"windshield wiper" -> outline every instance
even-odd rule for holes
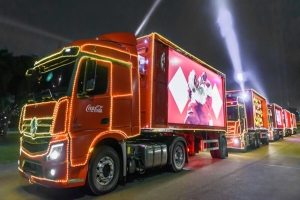
[[[47,93],[44,95],[42,95],[42,100],[55,100],[53,97],[53,96],[50,89],[45,89],[47,90],[42,90],[41,94],[42,93]]]

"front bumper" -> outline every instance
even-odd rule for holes
[[[29,153],[21,152],[19,159],[19,164],[18,168],[20,173],[24,178],[28,179],[30,183],[36,183],[47,187],[51,187],[62,188],[67,187],[68,181],[68,163],[66,160],[58,162],[48,161],[46,161],[45,155],[30,155]]]
[[[242,149],[244,148],[244,144],[241,139],[240,137],[227,137],[226,135],[227,143],[227,148],[234,149]]]

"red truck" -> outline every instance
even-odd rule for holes
[[[249,146],[253,148],[259,148],[261,144],[269,145],[268,130],[268,111],[266,99],[256,91],[252,89],[247,89],[244,91],[239,90],[231,91],[226,91],[227,120],[227,131],[226,135],[228,146],[228,148],[235,149],[239,149],[244,152],[246,152]]]
[[[145,170],[165,166],[175,172],[180,172],[188,161],[188,155],[193,155],[200,151],[210,151],[211,157],[223,159],[228,156],[226,138],[225,75],[192,55],[157,33],[147,35],[138,39],[131,33],[111,33],[91,39],[76,41],[70,45],[36,62],[33,68],[27,70],[26,74],[32,84],[30,96],[27,104],[23,107],[20,119],[19,128],[22,135],[18,169],[21,175],[30,181],[48,187],[65,188],[85,185],[92,192],[97,195],[112,191],[116,187],[118,180],[125,181],[128,174],[137,173],[143,174]]]
[[[284,130],[283,135],[284,137],[291,136],[293,131],[292,124],[291,116],[291,112],[285,109],[283,109],[283,116],[284,126]]]
[[[291,117],[292,123],[291,121],[292,127],[292,134],[296,134],[297,132],[297,124],[296,117],[294,113],[291,113]]]
[[[283,115],[283,111],[282,107],[274,103],[269,103],[271,104],[268,104],[269,128],[269,140],[276,141],[280,139],[278,138],[283,138],[284,126]]]

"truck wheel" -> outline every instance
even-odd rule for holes
[[[265,144],[268,145],[269,145],[269,139],[267,137],[265,140]]]
[[[212,157],[212,158],[216,158],[225,159],[226,157],[227,146],[226,143],[225,139],[222,136],[220,139],[219,145],[219,149],[217,150],[211,150],[210,153]]]
[[[88,172],[87,179],[86,183],[89,190],[94,194],[98,195],[106,193],[111,191],[115,188],[118,181],[120,169],[120,164],[119,157],[115,150],[108,146],[102,146],[96,151],[92,157],[91,162],[90,161]]]
[[[182,144],[183,143],[178,141],[174,144],[172,153],[171,158],[172,159],[171,170],[175,172],[178,172],[182,170],[184,166],[186,158],[186,154],[184,145]]]
[[[210,150],[211,157],[213,158],[217,158],[217,152],[216,154],[217,150]]]
[[[254,140],[253,138],[251,146],[252,149],[256,149],[258,144],[257,138],[255,134]]]
[[[256,134],[257,148],[260,148],[261,147],[260,138],[259,134]]]
[[[221,159],[225,159],[226,157],[227,146],[226,141],[222,136],[220,139],[219,150],[216,151],[217,157]]]

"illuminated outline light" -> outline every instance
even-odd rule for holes
[[[198,58],[189,53],[172,42],[166,38],[159,34],[155,32],[154,32],[150,34],[139,38],[137,39],[142,39],[148,37],[153,37],[154,39],[155,35],[158,40],[159,41],[175,50],[180,50],[181,54],[190,58],[198,63],[202,64],[208,67],[212,70],[216,72],[217,72],[224,77],[226,76],[225,74],[211,66]]]
[[[52,125],[50,129],[50,134],[53,135],[67,133],[67,126],[69,107],[69,97],[64,97],[60,99],[59,99],[55,106],[53,114],[53,118]],[[67,102],[65,114],[65,118],[64,129],[62,132],[54,133],[54,129],[57,116],[57,114],[59,107],[62,103],[65,103],[63,102]]]
[[[71,167],[75,167],[82,166],[86,165],[91,155],[95,145],[97,144],[99,138],[105,135],[113,133],[116,133],[124,136],[124,138],[128,138],[127,134],[125,132],[118,130],[108,130],[110,131],[106,131],[102,132],[95,137],[92,142],[89,148],[88,147],[88,151],[84,162],[82,163],[73,163],[72,159],[70,159],[71,163]],[[71,143],[71,156],[72,154],[72,141]]]
[[[22,108],[19,122],[19,126],[18,126],[20,134],[22,134],[22,130],[24,129],[22,129],[25,113],[25,109],[27,105],[26,103]]]
[[[20,133],[27,137],[31,137],[33,139],[51,137],[54,135],[59,134],[66,133],[67,121],[68,116],[67,114],[69,109],[68,106],[68,98],[70,97],[62,97],[56,102],[50,101],[52,102],[45,102],[28,105],[23,106],[22,111],[22,117],[23,119],[18,122],[23,124],[19,124],[20,128],[21,128]],[[49,130],[49,132],[47,133],[36,133],[34,134],[38,137],[32,137],[33,135],[30,133],[24,132],[24,124],[23,122],[26,121],[30,121],[34,118],[26,118],[26,107],[36,106],[39,105],[52,104],[55,103],[54,111],[53,112],[53,116],[49,117],[40,117],[35,119],[39,120],[48,119],[52,120],[52,125],[50,125]],[[53,128],[54,130],[55,123],[57,116],[58,109],[60,104],[64,103],[62,102],[67,102],[66,108],[65,123],[65,127],[63,132],[55,133],[53,133]],[[39,124],[39,126],[41,126],[42,127],[44,125]],[[49,125],[46,124],[45,127],[48,127]],[[45,134],[49,134],[50,135],[45,135]]]
[[[132,56],[137,58],[137,55],[132,54],[126,51],[120,50],[116,48],[106,46],[106,45],[87,44],[83,45],[82,48],[81,52],[82,52],[93,55],[97,57],[100,57],[100,59],[106,59],[107,62],[113,62],[113,61],[121,64],[122,66],[129,67],[131,68],[132,64],[131,62],[126,61],[117,59],[113,57],[108,56],[97,53],[92,52],[87,50],[83,50],[83,47],[88,46],[96,47],[107,48],[124,53],[127,55]]]
[[[36,66],[44,60],[46,60],[52,57],[54,57],[59,54],[60,54],[64,51],[66,50],[64,49],[68,49],[76,47],[78,48],[78,51],[76,55],[70,55],[60,56],[63,57],[74,57],[78,56],[78,55],[80,51],[80,46],[69,46],[62,49],[62,50],[56,53],[50,55],[38,61],[36,61],[34,65]],[[59,56],[58,58],[52,59],[42,64],[45,64],[54,60],[60,58]]]

